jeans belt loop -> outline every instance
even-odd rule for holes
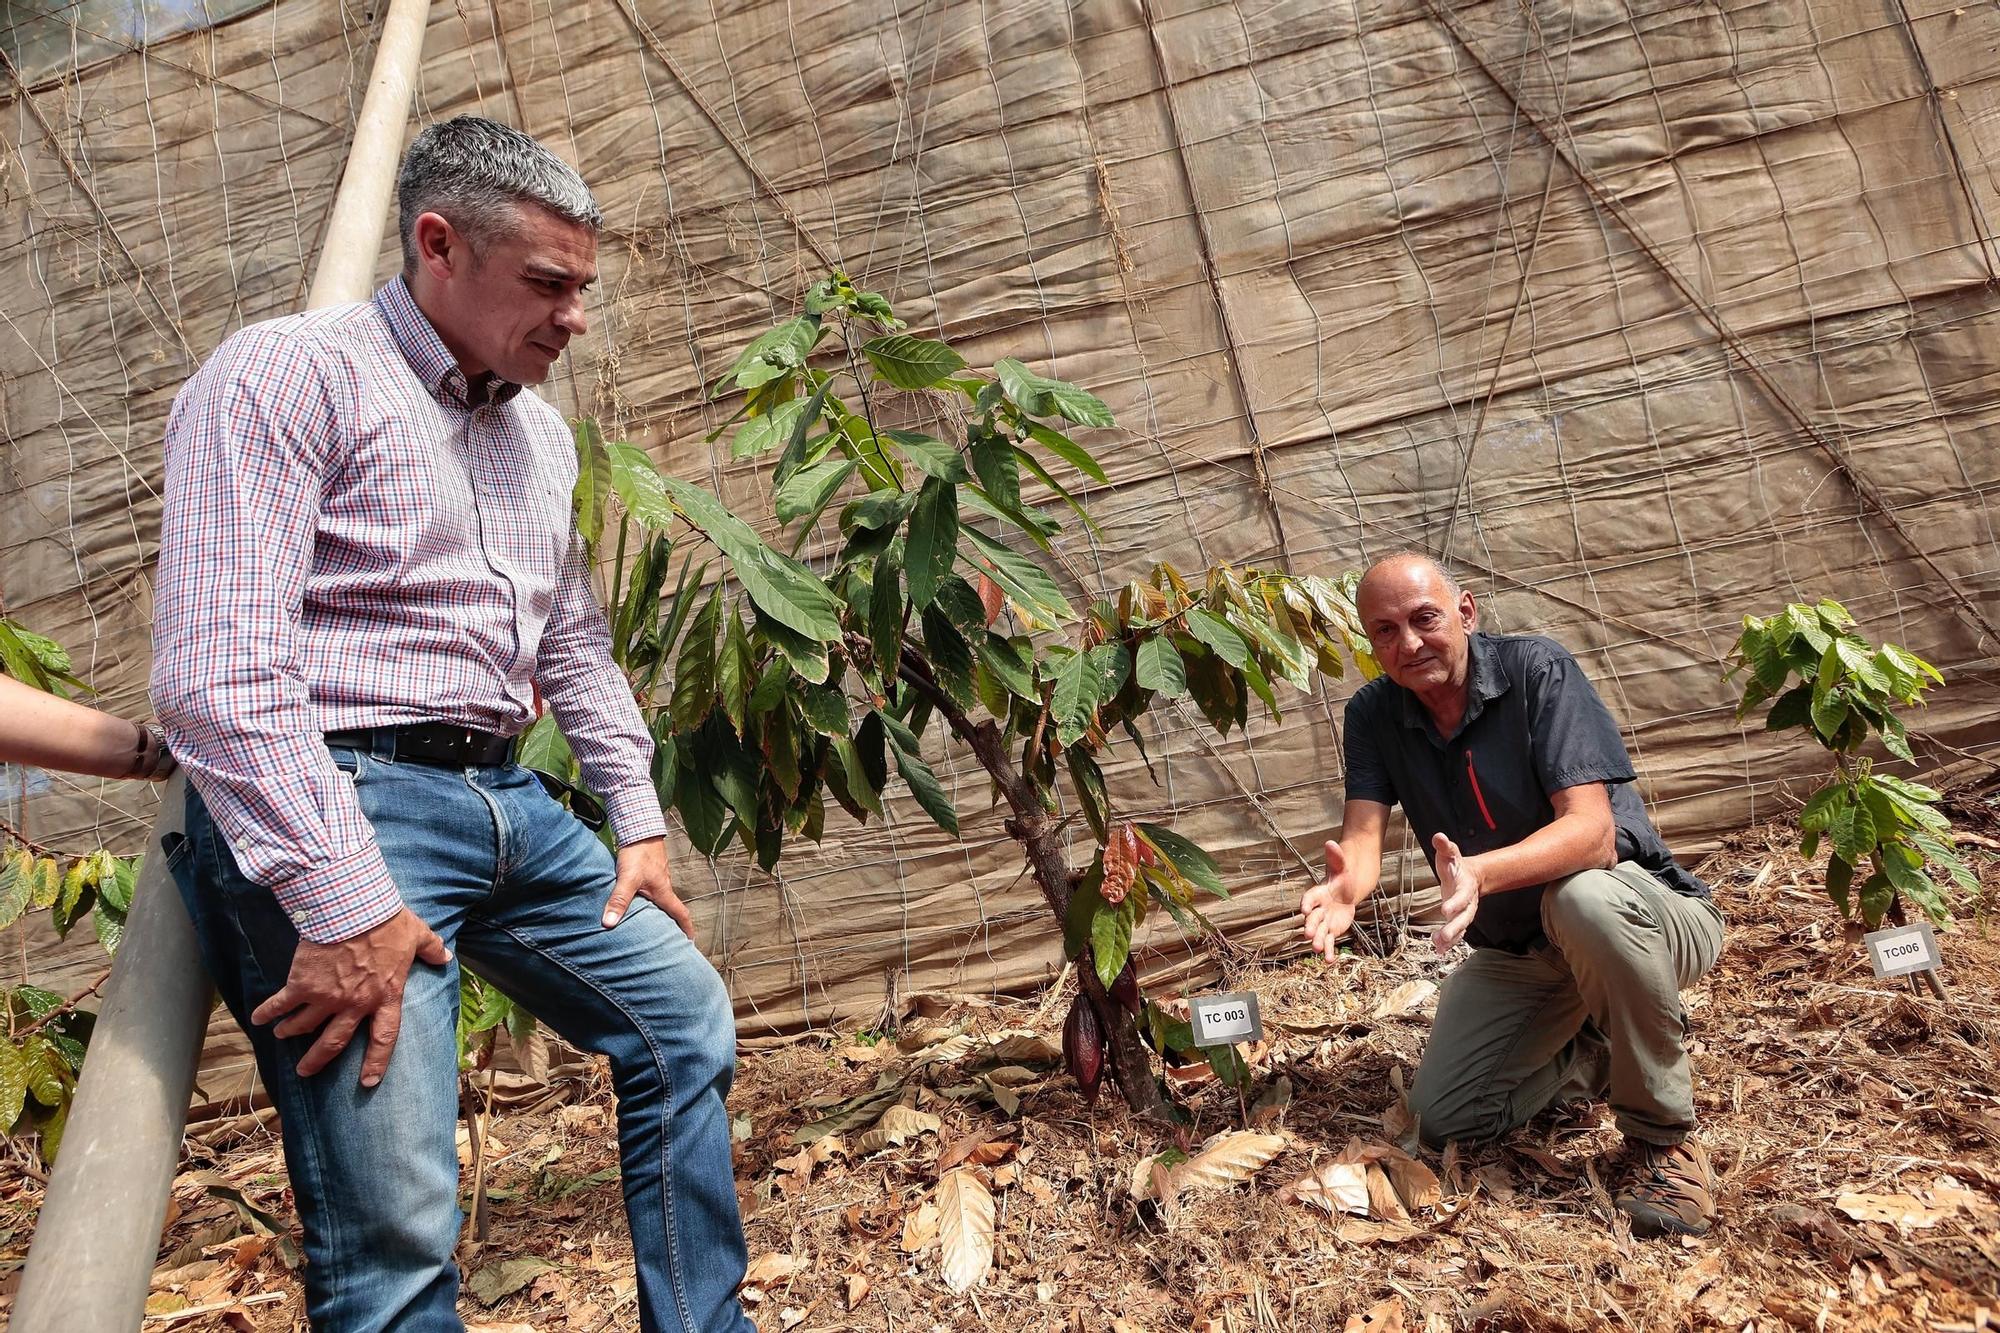
[[[377,727],[371,729],[371,756],[381,761],[393,764],[396,760],[396,731],[390,727]]]

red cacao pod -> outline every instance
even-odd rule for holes
[[[1087,1104],[1094,1104],[1099,1094],[1105,1064],[1102,1028],[1097,1015],[1086,996],[1079,994],[1075,999],[1063,1028],[1063,1050],[1067,1070],[1077,1082]]]

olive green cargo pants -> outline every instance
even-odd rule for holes
[[[1608,1097],[1619,1129],[1629,1138],[1661,1146],[1680,1142],[1694,1127],[1691,1069],[1685,1047],[1685,1014],[1678,994],[1712,967],[1722,947],[1722,917],[1711,901],[1677,895],[1634,863],[1579,873],[1548,887],[1540,907],[1547,943],[1522,956],[1482,947],[1445,978],[1430,1040],[1411,1089],[1410,1103],[1422,1142],[1435,1149],[1450,1140],[1483,1141],[1510,1132],[1553,1103]]]

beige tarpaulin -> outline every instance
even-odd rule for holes
[[[1930,4],[1198,3],[1194,0],[689,5],[650,0],[496,0],[434,7],[417,110],[424,121],[473,110],[523,125],[581,165],[608,213],[593,327],[547,392],[753,513],[762,470],[702,443],[731,409],[700,394],[747,337],[791,311],[805,283],[838,262],[923,330],[944,329],[977,367],[1008,353],[1100,392],[1120,422],[1092,440],[1112,478],[1087,496],[1103,534],[1069,533],[1057,561],[1073,594],[1111,589],[1161,557],[1334,572],[1406,545],[1448,552],[1502,628],[1545,630],[1574,647],[1620,717],[1668,841],[1687,855],[1782,807],[1781,788],[1817,758],[1736,724],[1721,663],[1741,615],[1824,594],[1946,668],[1953,682],[1919,723],[1930,759],[1992,748],[1996,702],[2000,375],[1998,10]],[[229,331],[297,304],[332,196],[373,35],[364,5],[290,2],[1,92],[0,591],[6,611],[69,644],[114,709],[142,712],[162,420],[178,384]],[[967,831],[946,837],[902,798],[885,826],[844,823],[766,877],[737,856],[677,863],[748,1036],[867,1017],[898,990],[1015,988],[1053,974],[1060,958],[1037,895],[968,755],[939,751]],[[1238,894],[1214,915],[1239,945],[1273,947],[1340,811],[1338,698],[1290,698],[1284,717],[1222,742],[1170,711],[1149,736],[1158,787],[1128,745],[1107,766],[1122,806],[1175,824],[1217,854]],[[133,844],[150,795],[132,788],[13,774],[0,811],[59,848]],[[80,987],[103,965],[92,944],[57,945],[34,926],[23,949],[44,984]],[[217,1097],[244,1086],[240,1044],[217,1035],[203,1087]],[[1178,935],[1155,935],[1156,962],[1187,959]]]

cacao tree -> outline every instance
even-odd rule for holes
[[[1147,1047],[1177,1061],[1194,1051],[1187,1022],[1141,996],[1130,961],[1133,932],[1157,909],[1191,932],[1208,928],[1196,899],[1228,894],[1215,860],[1172,828],[1131,817],[1108,790],[1100,759],[1115,742],[1132,744],[1151,769],[1140,719],[1163,701],[1185,700],[1220,734],[1245,725],[1252,697],[1276,714],[1279,686],[1309,690],[1316,674],[1342,675],[1349,657],[1373,674],[1351,598],[1353,581],[1221,567],[1190,579],[1168,563],[1079,607],[1040,558],[1067,522],[1092,523],[1071,485],[1108,480],[1099,460],[1070,433],[1113,426],[1099,397],[1007,358],[979,373],[945,342],[910,334],[884,299],[835,272],[806,291],[802,311],[754,339],[712,388],[736,410],[709,442],[727,437],[732,457],[770,459],[771,537],[704,488],[660,472],[640,448],[605,440],[594,422],[578,422],[578,530],[595,551],[618,515],[607,608],[615,657],[631,679],[656,739],[655,782],[695,847],[710,856],[736,841],[768,871],[793,838],[821,839],[833,804],[857,821],[880,818],[893,771],[932,821],[956,833],[960,817],[925,753],[926,737],[941,729],[985,769],[1080,977],[1081,993],[1065,1027],[1071,1070],[1092,1100],[1107,1069],[1134,1110],[1160,1112],[1165,1102]],[[573,774],[547,718],[525,738],[524,751]],[[1201,1052],[1231,1084],[1248,1078],[1233,1047]],[[1063,837],[1086,829],[1095,847],[1086,865],[1070,865]],[[713,549],[731,580],[709,579],[701,549]],[[820,554],[813,566],[800,558],[816,535]]]
[[[1745,677],[1738,718],[1769,701],[1766,730],[1803,732],[1830,754],[1835,776],[1810,797],[1800,815],[1803,854],[1813,857],[1824,840],[1831,850],[1825,886],[1844,916],[1858,915],[1871,930],[1887,918],[1900,923],[1905,896],[1939,925],[1950,919],[1945,884],[1976,891],[1978,881],[1954,852],[1952,827],[1935,789],[1880,771],[1859,751],[1874,737],[1897,759],[1914,760],[1906,728],[1895,709],[1922,703],[1925,692],[1944,681],[1935,667],[1896,644],[1873,645],[1856,632],[1854,619],[1840,603],[1826,598],[1813,605],[1792,604],[1769,618],[1748,617],[1732,652],[1731,677]]]

